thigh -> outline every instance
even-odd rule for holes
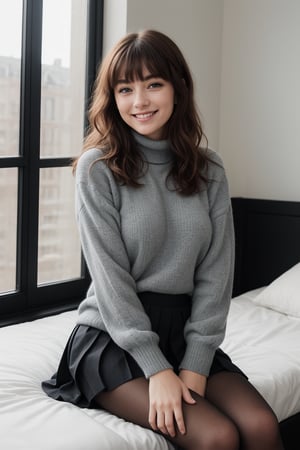
[[[240,433],[242,444],[242,449],[271,450],[283,449],[281,442],[277,418],[268,404],[250,382],[240,374],[227,372],[221,372],[209,378],[207,384],[206,397],[212,403],[221,411],[227,415],[236,425]]]
[[[237,423],[241,421],[243,417],[249,416],[253,416],[254,413],[260,410],[272,411],[270,407],[253,385],[243,376],[237,373],[227,372],[223,371],[212,376],[208,379],[206,393],[206,398],[219,409],[234,420]]]
[[[150,427],[148,420],[149,405],[148,382],[145,378],[141,377],[122,384],[113,390],[109,391],[104,391],[100,393],[95,397],[94,402],[101,408],[117,416],[126,420],[148,428]]]
[[[178,431],[175,438],[163,435],[174,444],[184,449],[200,449],[215,448],[234,449],[238,448],[238,432],[232,422],[221,412],[213,405],[206,400],[193,392],[192,394],[196,401],[196,405],[189,405],[183,402],[183,413],[187,431],[185,435],[181,435]],[[144,378],[138,378],[121,385],[112,391],[99,393],[95,400],[98,406],[126,420],[141,426],[151,429],[148,421],[149,409],[149,404],[148,381]],[[218,441],[222,441],[222,447],[220,447]],[[228,446],[224,445],[227,440]]]

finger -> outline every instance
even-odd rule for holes
[[[181,406],[174,410],[174,415],[175,419],[178,429],[181,434],[185,434],[186,433],[186,429],[183,415],[182,408]]]
[[[174,420],[173,411],[169,411],[165,413],[165,426],[169,435],[172,437],[175,437],[176,434],[174,424]]]
[[[196,402],[196,401],[192,396],[189,390],[186,386],[183,386],[183,390],[182,395],[184,401],[189,404],[195,404]]]
[[[165,414],[163,412],[159,411],[157,411],[157,428],[164,434],[168,434],[168,431],[165,425]]]
[[[150,406],[149,413],[149,418],[148,420],[150,425],[153,430],[157,431],[158,427],[157,429],[156,416],[156,412],[155,408]]]

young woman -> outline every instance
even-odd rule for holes
[[[173,443],[185,449],[200,450],[282,450],[277,421],[269,407],[245,376],[218,347],[223,340],[232,287],[234,251],[234,242],[231,209],[225,173],[220,158],[203,144],[205,140],[195,105],[191,74],[182,54],[174,42],[160,32],[150,30],[127,35],[115,47],[103,62],[97,78],[90,111],[90,126],[83,153],[75,163],[77,198],[77,215],[82,246],[92,281],[86,297],[79,307],[77,324],[68,342],[57,372],[51,380],[43,383],[44,390],[55,399],[68,401],[83,407],[103,408],[127,420],[162,433]]]

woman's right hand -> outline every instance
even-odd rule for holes
[[[179,377],[174,373],[172,369],[166,369],[151,376],[149,380],[149,401],[150,405],[149,412],[149,422],[153,430],[157,431],[158,430],[175,438],[176,432],[175,424],[176,425],[180,433],[185,434],[186,430],[182,408],[182,400],[191,405],[196,403],[187,387]]]

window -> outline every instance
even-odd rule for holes
[[[70,166],[71,159],[80,153],[86,122],[85,114],[98,63],[101,57],[103,0],[7,0],[0,3],[0,190],[0,317],[1,323],[8,323],[18,314],[20,318],[37,316],[41,310],[47,313],[72,307],[83,297],[88,285],[88,274],[82,258],[74,211],[74,181]]]

